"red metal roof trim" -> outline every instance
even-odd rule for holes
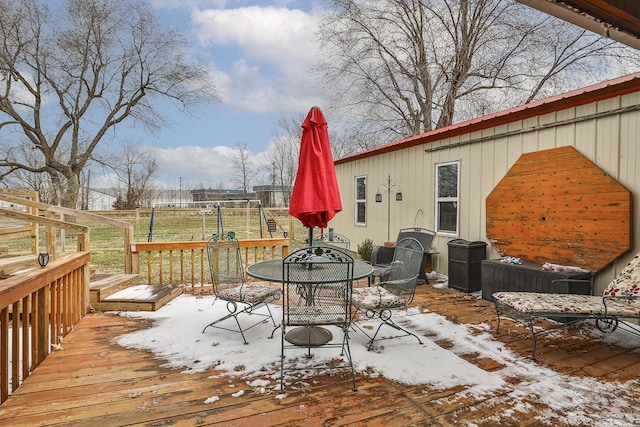
[[[342,164],[381,154],[395,151],[460,135],[478,131],[528,118],[594,102],[638,91],[640,90],[640,72],[610,80],[583,88],[492,114],[469,120],[400,140],[336,160],[334,164]]]

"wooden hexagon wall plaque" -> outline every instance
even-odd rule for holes
[[[580,267],[595,272],[600,271],[631,248],[632,228],[632,196],[630,191],[571,146],[523,154],[511,168],[486,199],[487,237],[501,255],[518,257],[526,261],[542,264],[546,262]]]

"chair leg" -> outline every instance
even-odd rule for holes
[[[272,332],[268,338],[269,339],[273,339],[275,332],[275,331],[279,329],[281,327],[278,325],[276,325],[272,331]]]
[[[269,316],[268,316],[271,320],[274,327],[277,327],[273,316],[268,303],[264,303],[265,307],[266,307],[269,314]]]
[[[356,325],[370,340],[367,345],[368,348],[371,348],[374,342],[384,340],[402,337],[405,336],[412,336],[416,338],[420,344],[424,344],[421,340],[417,335],[410,331],[402,327],[397,324],[391,319],[391,315],[390,310],[380,310],[382,311],[367,310],[366,315],[368,318],[377,317],[381,322],[373,336],[373,337],[370,336],[356,324]],[[385,324],[399,331],[404,332],[404,335],[401,335],[376,339],[377,336],[380,330]]]
[[[254,310],[260,306],[260,304],[255,306],[249,305],[239,311],[237,309],[237,303],[229,301],[227,305],[228,314],[210,323],[203,328],[202,333],[204,333],[208,327],[214,327],[233,332],[239,332],[243,339],[245,345],[249,344],[244,334],[245,331],[254,327],[263,322],[263,320],[243,329],[238,319],[239,314],[251,314]],[[220,326],[217,326],[217,324],[234,317],[238,329],[232,329]],[[264,302],[264,305],[267,309],[269,315],[260,314],[256,314],[257,316],[270,318],[275,328],[278,329],[268,304]],[[271,338],[276,330],[275,329],[272,331]]]
[[[205,326],[202,332],[203,334],[207,328],[212,327],[218,327],[215,325],[230,318],[234,319],[237,325],[238,329],[236,330],[225,328],[220,328],[227,330],[240,333],[243,339],[245,345],[248,345],[248,342],[245,337],[244,332],[238,320],[237,316],[241,313],[246,312],[246,309],[236,313],[231,313]]]
[[[528,322],[530,328],[532,333],[533,345],[531,356],[531,360],[535,360],[536,344],[537,346],[536,334],[535,329],[533,323],[533,318],[530,318]]]
[[[343,338],[343,342],[341,356],[345,356],[345,346],[346,348],[346,356],[348,360],[351,371],[352,379],[352,391],[358,391],[355,380],[355,373],[353,365],[353,362],[350,350],[348,331],[348,327],[343,330],[344,333]]]
[[[368,338],[371,339],[371,336],[363,329],[359,326],[355,320],[358,312],[360,312],[368,318],[369,318],[373,317],[364,312],[359,308],[355,308],[357,309],[353,312],[352,317],[350,323],[350,328],[357,332],[355,328],[356,328],[361,332]]]
[[[282,331],[281,332],[281,358],[280,381],[280,389],[279,393],[284,395],[284,364],[285,360],[284,347],[285,334],[286,330],[284,323],[281,326]]]
[[[350,348],[348,330],[349,332],[349,326],[342,327],[343,333],[343,339],[341,344],[334,342],[329,343],[328,346],[334,348],[341,347],[340,356],[346,358],[348,364],[340,364],[340,366],[322,366],[318,368],[301,368],[291,367],[287,369],[284,366],[286,361],[285,352],[285,348],[292,348],[297,346],[285,345],[286,337],[286,329],[283,323],[280,327],[281,331],[280,381],[280,388],[279,393],[284,395],[284,374],[285,370],[307,369],[325,369],[344,368],[349,367],[351,372],[352,380],[352,391],[358,391],[355,378],[355,370],[351,353]],[[307,353],[305,357],[313,356],[310,352],[311,348],[321,348],[324,346],[304,346],[302,345],[297,348],[302,349],[306,347]]]

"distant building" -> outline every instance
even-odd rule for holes
[[[149,209],[156,205],[164,205],[185,206],[192,201],[192,196],[190,192],[186,190],[181,191],[176,189],[162,189],[158,190],[151,190],[146,198],[140,201],[139,208],[145,209]],[[91,188],[88,192],[87,206],[89,210],[105,211],[114,210],[113,206],[118,196],[123,191],[116,188]]]
[[[260,185],[252,187],[254,192],[255,192],[257,199],[261,201],[262,205],[266,207],[287,207],[291,193],[291,187],[287,187],[276,185]]]
[[[246,194],[241,190],[215,189],[208,188],[210,189],[201,189],[191,190],[192,201],[195,202],[217,201],[228,200],[252,200],[256,199],[256,192],[251,192]]]

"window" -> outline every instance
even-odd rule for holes
[[[360,176],[355,178],[355,221],[356,225],[366,225],[366,176]]]
[[[439,164],[436,165],[436,230],[442,233],[458,235],[458,220],[459,216],[458,212],[459,170],[459,161]]]

